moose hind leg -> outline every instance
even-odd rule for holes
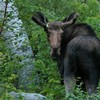
[[[76,71],[76,65],[74,57],[69,58],[68,55],[64,60],[64,81],[66,96],[67,96],[71,93],[72,93],[75,87],[76,81],[75,73]]]
[[[71,93],[73,92],[76,82],[75,76],[73,75],[69,75],[71,76],[64,76],[64,82],[66,95],[67,96]]]
[[[95,74],[96,75],[92,76],[93,74],[93,72],[92,75],[90,75],[89,79],[85,80],[85,83],[86,89],[89,95],[93,94],[91,93],[96,93],[97,92],[97,88],[99,81],[99,79],[97,75]]]

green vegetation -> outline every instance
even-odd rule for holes
[[[39,82],[37,84],[33,84],[31,87],[29,92],[34,92],[42,94],[46,96],[47,96],[48,99],[46,100],[64,100],[65,96],[64,88],[65,87],[60,85],[60,75],[59,75],[57,67],[56,62],[53,62],[50,57],[50,49],[45,32],[44,31],[41,27],[35,24],[31,19],[32,16],[35,11],[40,11],[44,13],[50,21],[59,20],[61,20],[72,12],[77,12],[81,15],[80,16],[77,22],[83,23],[87,23],[91,25],[94,29],[99,37],[100,37],[100,3],[95,0],[87,0],[87,2],[86,3],[82,3],[83,0],[13,0],[15,1],[14,4],[18,9],[19,13],[19,18],[23,21],[23,25],[25,28],[28,34],[30,42],[30,44],[32,47],[34,54],[35,60],[34,64],[35,68],[35,70],[32,77],[34,78],[34,75],[38,73],[38,78]],[[17,82],[17,78],[16,69],[17,71],[20,65],[18,65],[18,59],[12,60],[11,56],[4,43],[4,41],[3,37],[0,37],[0,85],[1,83],[0,90],[0,100],[3,100],[1,99],[8,100],[13,100],[11,99],[10,99],[8,94],[7,93],[10,91],[17,91],[15,84]],[[77,88],[76,88],[74,92],[75,92],[73,96],[73,94],[69,94],[71,95],[65,99],[68,100],[85,100],[87,96],[87,94]],[[93,95],[93,97],[96,99],[94,100],[99,100],[100,98],[100,90],[99,90],[97,95]],[[21,90],[17,90],[20,91],[26,91],[23,89]],[[90,98],[92,97],[87,97]],[[7,99],[4,98],[9,98]]]

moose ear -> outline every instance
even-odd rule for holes
[[[63,20],[63,22],[67,22],[73,20],[73,23],[71,24],[74,24],[79,16],[79,13],[76,13],[74,12],[72,13],[67,17]]]
[[[48,24],[48,20],[41,12],[37,12],[33,14],[35,15],[32,16],[32,20],[39,25],[43,27],[46,27],[47,22]]]
[[[65,27],[66,27],[72,24],[74,24],[77,19],[79,15],[78,13],[73,13],[68,17],[67,17],[62,21],[62,25],[60,26]]]

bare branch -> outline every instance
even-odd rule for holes
[[[0,29],[0,35],[2,33],[4,24],[6,20],[7,12],[8,0],[6,0],[5,3],[5,7],[3,20],[2,25]]]

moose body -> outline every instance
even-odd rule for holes
[[[96,87],[98,86],[99,78],[100,62],[99,64],[100,58],[99,60],[100,52],[100,42],[98,38],[96,38],[96,35],[94,31],[91,26],[82,23],[80,24],[75,24],[76,19],[77,21],[78,15],[77,13],[72,13],[68,18],[66,17],[63,21],[49,22],[48,20],[42,13],[38,12],[36,14],[32,16],[32,20],[38,24],[39,25],[43,27],[47,34],[47,37],[51,47],[51,52],[50,52],[52,59],[57,61],[59,71],[61,75],[62,81],[63,84],[63,78],[64,80],[64,81],[66,93],[68,93],[73,90],[74,84],[76,84],[77,77],[81,77],[83,82],[84,82],[85,86],[86,89],[89,94],[96,91]]]
[[[64,59],[64,80],[66,92],[67,93],[73,89],[76,83],[76,81],[77,77],[81,77],[82,80],[85,85],[85,89],[87,90],[88,94],[91,94],[92,92],[96,92],[96,89],[98,85],[100,77],[100,40],[97,38],[93,36],[85,35],[87,36],[78,36],[74,38],[68,43],[67,48]]]
[[[84,36],[88,35],[96,37],[96,35],[94,31],[90,25],[83,23],[79,23],[81,24],[73,24],[68,27],[63,29],[64,31],[62,38],[61,45],[61,49],[60,50],[61,54],[58,58],[57,60],[58,62],[58,66],[62,79],[61,77],[62,81],[61,79],[61,84],[63,84],[63,80],[64,68],[64,64],[63,66],[64,62],[63,62],[65,57],[66,51],[67,46],[70,41],[74,38],[78,36],[79,36],[83,35],[81,36],[85,35]]]

